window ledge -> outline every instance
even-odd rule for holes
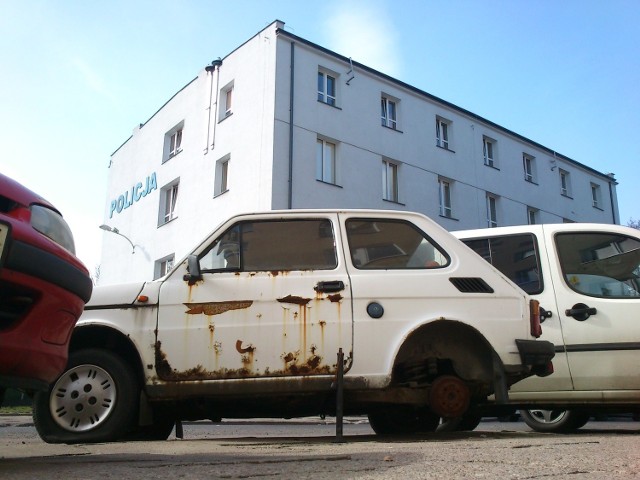
[[[484,163],[484,167],[485,166],[492,169],[499,171],[500,171],[500,168],[499,168],[494,165],[490,165],[486,163]]]
[[[220,119],[219,117],[218,123],[222,123],[225,120],[231,117],[232,117],[234,112],[233,111],[228,114],[223,116]]]
[[[228,187],[227,189],[219,193],[215,194],[214,194],[213,198],[217,198],[223,195],[228,192],[229,192],[229,191]]]
[[[436,142],[436,147],[443,150],[447,151],[451,153],[455,153],[455,151],[447,147],[446,147],[439,145]]]
[[[384,125],[382,125],[380,126],[386,129],[400,133],[402,133],[404,132],[396,128],[391,127]]]
[[[399,202],[399,201],[382,198],[384,202],[388,202],[394,204],[404,206],[406,206],[406,204]]]
[[[447,216],[445,215],[439,214],[439,217],[442,218],[455,221],[459,221],[459,219],[451,216]]]
[[[172,222],[178,218],[177,214],[176,216],[175,216],[169,220],[163,223],[161,223],[158,225],[158,229],[159,228],[168,224]]]
[[[527,183],[532,184],[537,186],[540,185],[536,182],[532,180],[526,179],[525,177],[525,180]]]
[[[601,207],[597,205],[592,205],[593,208],[600,211],[604,211],[605,210]]]
[[[319,100],[317,100],[317,102],[327,106],[330,107],[334,108],[338,110],[342,110],[342,108],[336,105],[333,105],[325,101]]]
[[[568,194],[561,193],[561,196],[571,200],[573,200],[573,197]]]
[[[184,149],[179,149],[176,153],[172,154],[170,154],[167,158],[163,159],[162,164],[166,163],[167,162],[173,158],[177,157],[183,150]]]
[[[330,186],[336,187],[338,188],[342,188],[344,187],[338,184],[334,183],[333,183],[318,179],[316,179],[317,182]]]

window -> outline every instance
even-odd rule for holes
[[[591,185],[592,206],[596,208],[601,208],[601,193],[600,186],[596,184],[592,183],[591,184]]]
[[[535,159],[531,156],[523,153],[523,161],[524,177],[527,182],[535,183],[535,174],[534,170],[535,164]]]
[[[333,270],[338,266],[332,222],[325,219],[281,220],[237,223],[214,242],[200,257],[201,269],[203,273],[214,271],[275,271],[310,270]]]
[[[506,235],[486,238],[468,239],[462,239],[463,242],[504,274],[526,292],[530,294],[537,294],[543,292],[543,286],[537,244],[533,234],[527,233],[526,234]]]
[[[571,197],[571,191],[570,176],[569,172],[565,171],[566,170],[559,169],[560,182],[561,186],[561,194],[564,196]]]
[[[383,176],[382,180],[383,184],[383,199],[388,201],[397,202],[399,201],[398,190],[398,164],[383,159]]]
[[[220,90],[220,99],[219,120],[223,120],[229,116],[233,113],[233,97],[234,85],[232,81]]]
[[[486,198],[487,208],[487,217],[488,227],[492,228],[498,226],[497,215],[497,197],[491,194],[487,194]]]
[[[450,122],[447,121],[437,116],[436,121],[436,145],[442,148],[449,149],[449,128]]]
[[[527,207],[527,212],[528,224],[533,225],[538,223],[538,220],[539,210],[531,207]]]
[[[487,137],[483,137],[483,149],[484,163],[486,166],[495,167],[495,141]]]
[[[174,264],[174,254],[170,255],[162,258],[154,262],[154,280],[164,276],[173,268]]]
[[[169,222],[177,217],[177,212],[176,207],[179,185],[179,179],[162,188],[160,194],[160,199],[159,226]]]
[[[328,141],[319,138],[317,139],[316,160],[316,179],[320,181],[332,184],[337,184],[336,175],[336,145]]]
[[[215,179],[214,196],[222,194],[228,191],[228,176],[230,157],[227,155],[221,159],[216,162],[215,173]]]
[[[445,217],[452,218],[451,191],[451,185],[450,181],[443,179],[439,179],[439,215]]]
[[[381,96],[381,125],[396,130],[397,128],[397,101],[385,96]]]
[[[175,156],[182,151],[181,144],[182,144],[183,130],[184,122],[181,122],[165,134],[164,143],[163,157],[162,161],[163,163]]]
[[[640,297],[640,266],[639,262],[640,242],[635,238],[613,233],[593,232],[560,233],[556,237],[557,250],[563,276],[569,287],[578,292],[587,295],[597,297]]]
[[[332,106],[336,106],[336,76],[320,71],[318,73],[318,86],[317,84],[318,90],[317,96],[318,101],[325,103]]]
[[[414,269],[437,268],[448,265],[450,260],[446,253],[435,244],[422,232],[409,222],[403,221],[383,219],[347,219],[346,228],[351,259],[354,266],[359,269]]]

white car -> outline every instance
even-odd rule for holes
[[[640,412],[640,231],[617,225],[568,223],[564,224],[530,225],[452,232],[459,238],[540,302],[543,313],[543,338],[555,344],[554,373],[546,378],[530,378],[513,386],[510,392],[510,401],[527,407],[520,412],[528,424],[537,431],[559,432],[575,430],[585,425],[591,415],[604,412]]]
[[[289,417],[330,414],[338,409],[336,385],[343,385],[345,414],[367,414],[376,433],[404,433],[435,430],[441,417],[459,417],[492,394],[504,405],[508,400],[508,386],[534,374],[547,375],[554,352],[552,343],[536,340],[540,330],[537,302],[429,218],[413,213],[385,211],[289,211],[235,216],[221,225],[163,278],[145,283],[97,287],[71,339],[69,366],[48,392],[37,395],[34,404],[35,427],[46,442],[96,442],[128,438],[167,439],[175,420],[232,417]]]

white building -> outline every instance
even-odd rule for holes
[[[104,224],[130,239],[136,250],[121,236],[104,233],[99,285],[158,277],[185,255],[226,217],[238,212],[315,207],[406,209],[425,213],[449,230],[543,222],[586,221],[617,224],[618,217],[615,179],[452,104],[285,31],[278,20],[220,60],[214,61],[156,112],[148,121],[135,128],[131,137],[112,154]]]

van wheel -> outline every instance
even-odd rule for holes
[[[417,410],[405,407],[393,407],[391,406],[383,410],[377,410],[368,414],[370,426],[377,435],[395,435],[434,432],[439,424],[439,416],[427,409]]]
[[[549,410],[535,409],[533,410],[521,410],[520,414],[527,425],[534,430],[539,432],[554,433],[565,433],[572,432],[582,427],[588,422],[590,415],[586,413],[569,410]]]
[[[74,352],[70,354],[67,368],[53,385],[48,392],[39,392],[34,396],[33,413],[34,424],[42,439],[48,443],[82,443],[115,441],[123,438],[132,425],[137,411],[137,400],[139,388],[133,373],[126,363],[118,356],[106,350],[100,349],[87,349]]]

